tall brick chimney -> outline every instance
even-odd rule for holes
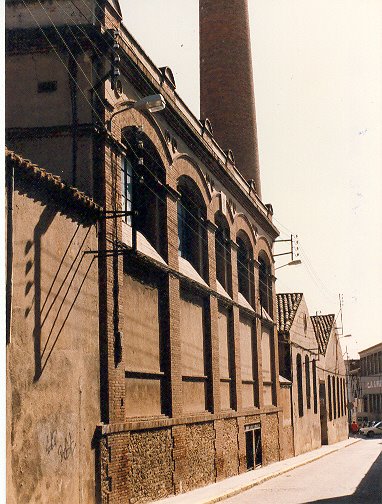
[[[247,0],[200,0],[199,4],[200,24],[200,106],[202,119],[208,118],[211,122],[215,138],[224,150],[232,149],[238,169],[247,180],[251,179],[255,181],[256,192],[261,199],[260,172],[258,154],[256,119],[249,25],[248,4]]]

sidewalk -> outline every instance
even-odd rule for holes
[[[332,445],[327,445],[320,448],[301,455],[271,464],[267,466],[238,475],[183,494],[180,494],[157,501],[156,504],[211,504],[215,503],[242,492],[262,483],[267,480],[273,478],[290,471],[296,468],[314,461],[329,454],[358,442],[360,439],[350,437],[349,439]]]

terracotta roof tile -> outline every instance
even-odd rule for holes
[[[93,199],[80,190],[65,183],[60,177],[49,172],[45,169],[40,167],[29,160],[23,158],[19,155],[5,147],[5,159],[6,165],[13,166],[15,170],[15,175],[20,175],[24,178],[38,183],[41,188],[41,183],[52,194],[60,195],[66,203],[70,203],[70,199],[75,205],[79,205],[100,214],[102,208]]]
[[[316,337],[318,344],[319,352],[324,355],[325,355],[329,340],[331,332],[334,326],[335,321],[335,317],[334,313],[329,315],[323,315],[311,316],[311,318]]]
[[[282,294],[277,294],[277,326],[279,332],[284,333],[289,332],[290,328],[292,324],[303,295],[302,293],[286,293]]]

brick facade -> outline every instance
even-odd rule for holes
[[[278,357],[275,321],[275,300],[272,247],[278,233],[272,222],[272,214],[235,167],[232,157],[220,149],[212,135],[186,109],[171,84],[152,63],[121,24],[118,14],[106,1],[105,26],[92,26],[92,35],[108,56],[99,54],[87,46],[86,56],[93,58],[95,71],[106,74],[111,53],[103,37],[104,28],[112,25],[121,28],[117,40],[120,46],[122,95],[113,90],[109,79],[100,82],[100,75],[92,77],[97,88],[92,105],[98,116],[90,128],[91,152],[78,150],[77,156],[84,160],[84,168],[93,171],[91,186],[84,182],[84,191],[93,193],[106,212],[118,212],[121,208],[121,174],[124,162],[132,163],[135,197],[131,226],[119,215],[98,220],[100,395],[100,416],[93,442],[96,459],[95,489],[103,504],[139,503],[190,490],[248,470],[246,427],[254,423],[261,431],[262,464],[280,459]],[[222,216],[226,222],[229,238],[224,244],[227,255],[228,284],[225,289],[217,281],[216,235]],[[124,101],[160,92],[167,102],[166,110],[156,115],[121,106]],[[270,271],[270,312],[266,318],[260,300],[259,257],[265,257]],[[183,257],[180,242],[179,225],[183,225],[190,236],[193,255]],[[183,217],[192,233],[178,219],[189,197],[199,213]],[[44,144],[53,156],[55,127],[46,133]],[[221,306],[227,315],[226,334],[222,334],[218,319]],[[248,265],[243,269],[241,241],[248,247]],[[151,207],[139,208],[139,201],[154,202]],[[10,137],[16,147],[20,145],[12,129]],[[56,24],[60,25],[59,12],[52,8]],[[250,282],[248,296],[240,283]],[[150,210],[154,216],[149,223],[144,220]],[[23,146],[27,152],[33,146],[26,141]],[[74,147],[69,140],[67,149]]]

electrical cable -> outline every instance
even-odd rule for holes
[[[48,41],[52,47],[55,51],[57,55],[66,68],[67,68],[65,64],[60,57],[54,47],[48,39]],[[89,80],[86,75],[81,68],[79,64],[80,69],[91,86],[92,83]],[[195,219],[199,222],[199,219],[190,213],[188,209],[184,207],[187,212]],[[65,45],[70,53],[72,54],[70,50],[61,35],[59,34]],[[49,15],[48,16],[49,18],[58,33],[59,33],[57,29]],[[41,27],[38,23],[35,18],[34,18],[36,23],[44,34],[45,35]],[[269,286],[264,282],[262,282],[265,287],[269,289]],[[24,4],[27,8],[32,16],[33,17],[34,17],[30,11],[28,7],[26,6],[24,0],[23,2]],[[45,12],[46,12],[40,1],[38,0],[40,5]],[[220,242],[220,246],[226,247],[224,243]],[[240,264],[246,268],[248,266],[244,264],[239,262],[239,264]],[[131,150],[133,151],[135,155],[137,155],[133,148],[130,146]],[[96,112],[90,103],[88,102],[94,112],[96,113]],[[82,47],[79,43],[77,38],[75,37],[77,42],[80,46],[82,49]],[[189,226],[192,230],[194,232],[196,231],[190,226]],[[165,170],[163,166],[159,165],[161,168]],[[229,262],[232,267],[232,263],[229,259]],[[73,2],[71,3],[77,7],[78,7]],[[200,234],[199,236],[200,236],[202,240],[203,238]],[[253,288],[254,286],[254,282],[252,282]],[[208,241],[204,239],[205,243],[206,242]],[[92,42],[93,47],[95,47],[93,43]],[[80,25],[76,25],[77,27]],[[99,96],[98,94],[98,98],[100,98]],[[148,189],[152,190],[151,188]],[[156,196],[158,197],[157,193]],[[85,19],[87,19],[85,16]],[[81,88],[80,91],[82,91]],[[83,91],[82,94],[84,94]],[[147,166],[146,169],[148,169]],[[261,281],[260,278],[259,281]],[[98,2],[97,3],[99,6]],[[84,15],[83,13],[81,14]],[[71,31],[73,34],[72,30]]]

